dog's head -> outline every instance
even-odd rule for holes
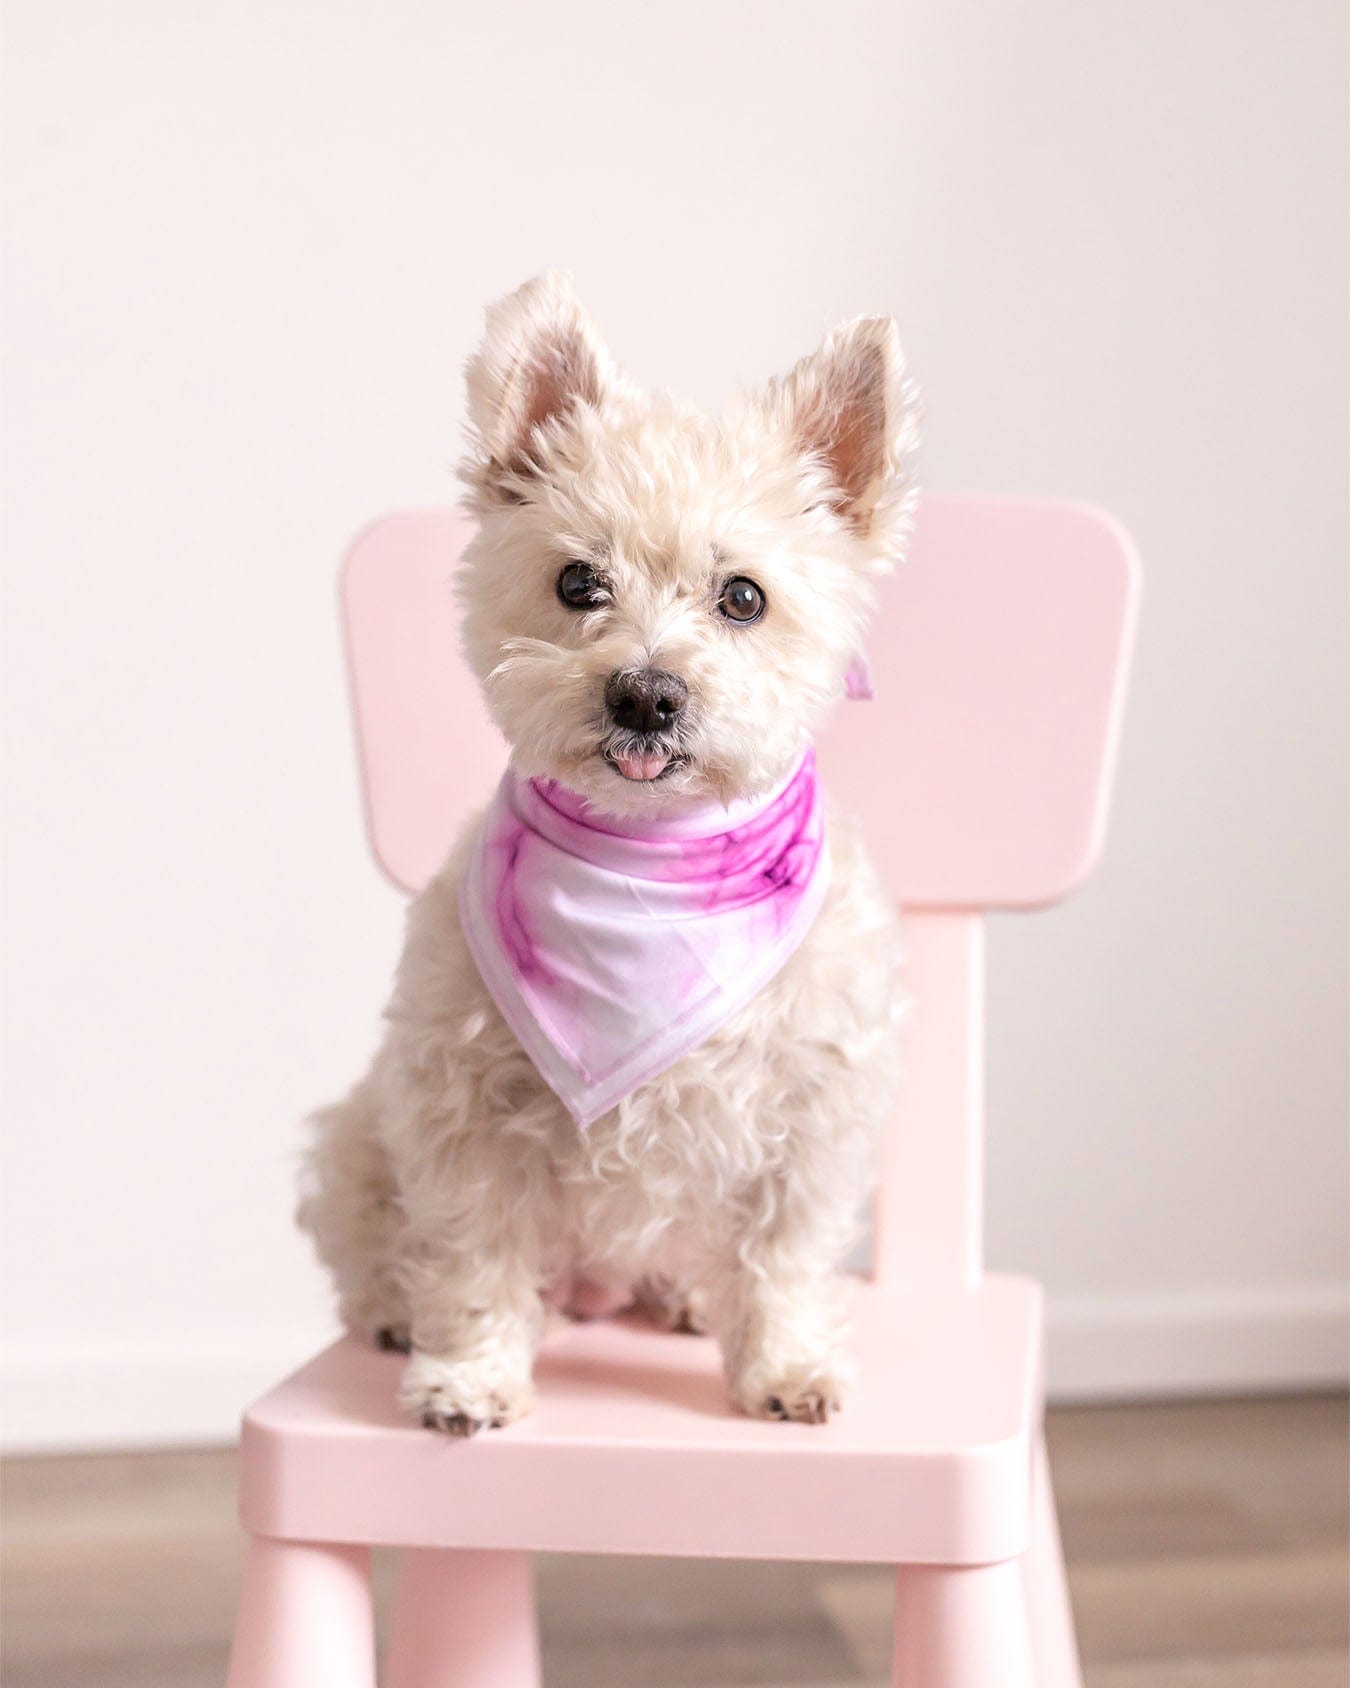
[[[860,650],[874,580],[903,549],[913,508],[918,409],[891,319],[866,317],[846,325],[763,394],[740,398],[717,421],[633,386],[615,369],[564,276],[535,279],[489,311],[486,339],[467,369],[473,449],[462,470],[480,526],[459,576],[467,653],[521,774],[555,778],[611,813],[642,813],[691,796],[730,800],[770,788],[806,745]]]

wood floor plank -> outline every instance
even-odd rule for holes
[[[1195,1655],[1220,1660],[1242,1654],[1343,1647],[1350,1641],[1346,1607],[1346,1549],[1327,1547],[1258,1555],[1173,1558],[1070,1566],[1070,1586],[1085,1659],[1123,1660]]]
[[[818,1566],[795,1564],[568,1556],[544,1558],[538,1566],[537,1579],[542,1629],[550,1671],[548,1688],[706,1688],[707,1683],[776,1683],[781,1688],[801,1688],[824,1681],[853,1688],[857,1676],[846,1644],[817,1596]]]
[[[1298,1652],[1272,1656],[1216,1659],[1171,1659],[1148,1664],[1096,1665],[1087,1669],[1085,1688],[1346,1688],[1350,1683],[1350,1663],[1343,1652]]]

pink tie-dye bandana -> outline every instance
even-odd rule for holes
[[[670,1066],[728,1020],[774,976],[805,935],[823,900],[829,878],[821,798],[813,753],[807,752],[787,779],[766,797],[725,807],[711,802],[677,818],[647,822],[607,816],[552,782],[523,781],[507,770],[473,849],[461,892],[461,919],[469,947],[491,996],[540,1073],[583,1127]]]

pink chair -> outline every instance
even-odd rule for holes
[[[858,1286],[855,1332],[862,1381],[841,1415],[824,1428],[747,1420],[729,1411],[712,1342],[621,1320],[574,1325],[547,1339],[538,1361],[539,1410],[518,1425],[459,1443],[403,1421],[393,1403],[401,1360],[351,1338],[338,1341],[252,1406],[243,1424],[242,1519],[251,1537],[229,1688],[372,1688],[376,1673],[367,1561],[371,1543],[402,1549],[385,1688],[537,1688],[539,1669],[529,1556],[532,1550],[880,1562],[898,1566],[893,1683],[912,1688],[1081,1688],[1043,1437],[1042,1295],[1032,1281],[983,1271],[981,1240],[982,910],[1044,907],[1079,886],[1101,847],[1139,588],[1129,539],[1102,513],[1070,504],[929,498],[923,504],[911,560],[886,588],[870,647],[878,700],[841,706],[819,749],[827,784],[842,806],[858,814],[907,918],[913,1000],[906,1086],[884,1156],[871,1281]],[[394,881],[413,890],[435,872],[461,819],[496,783],[503,751],[458,656],[448,576],[468,530],[455,513],[393,514],[363,533],[346,562],[343,599],[374,852]]]

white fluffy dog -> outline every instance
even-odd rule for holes
[[[470,826],[440,874],[414,902],[383,1048],[348,1098],[320,1114],[300,1217],[335,1276],[346,1325],[410,1354],[399,1398],[417,1420],[457,1435],[512,1421],[532,1407],[532,1362],[550,1301],[585,1314],[638,1301],[671,1325],[711,1329],[721,1345],[732,1400],[751,1415],[820,1423],[839,1404],[847,1376],[838,1270],[854,1238],[897,1075],[898,938],[894,911],[850,826],[829,817],[829,887],[803,938],[765,985],[698,1044],[582,1128],[543,1078],[491,995],[467,945],[457,894],[479,830]],[[762,797],[799,762],[860,651],[875,580],[903,551],[913,507],[917,409],[892,321],[868,317],[843,326],[766,393],[737,399],[718,421],[636,388],[614,368],[564,276],[535,279],[489,311],[485,343],[467,369],[474,447],[462,470],[480,527],[459,569],[465,647],[520,780],[552,781],[619,827]],[[614,702],[615,677],[652,677],[675,686],[653,717],[651,692]]]

